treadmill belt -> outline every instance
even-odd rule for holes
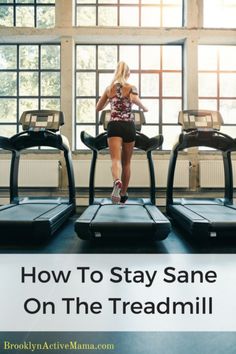
[[[30,221],[34,220],[38,218],[44,214],[54,209],[59,205],[57,204],[23,204],[19,205],[13,206],[4,210],[1,210],[0,217],[0,221]]]
[[[141,205],[123,205],[125,206],[117,205],[103,205],[98,211],[94,219],[95,222],[102,223],[118,223],[122,224],[127,223],[133,223],[134,225],[138,224],[147,223],[153,223],[153,221],[145,208]]]
[[[236,210],[233,209],[229,207],[222,205],[215,205],[212,204],[208,205],[185,205],[185,209],[186,208],[190,210],[204,218],[212,223],[222,223],[231,222],[235,224],[236,224]]]

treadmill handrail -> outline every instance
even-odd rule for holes
[[[5,146],[10,148],[8,149],[12,151],[11,165],[10,172],[10,203],[18,203],[19,199],[18,192],[18,178],[20,155],[21,151],[32,147],[47,146],[55,148],[59,150],[63,151],[66,164],[67,174],[68,179],[69,199],[69,203],[75,205],[75,184],[73,166],[71,152],[69,144],[67,138],[59,133],[56,133],[49,130],[35,132],[33,131],[26,131],[16,134],[9,139],[9,144]],[[5,139],[5,143],[7,142]]]
[[[224,191],[224,197],[225,203],[231,204],[233,201],[233,176],[232,169],[231,152],[236,150],[236,139],[234,139],[228,135],[218,131],[214,129],[210,129],[206,130],[193,130],[186,132],[180,133],[178,142],[174,146],[171,152],[169,163],[168,173],[167,180],[167,196],[166,200],[168,205],[173,204],[173,193],[174,177],[176,165],[178,154],[178,152],[190,147],[205,146],[219,150],[222,152],[223,159],[224,173],[225,182]]]
[[[89,148],[93,151],[99,151],[107,148],[108,147],[107,138],[107,133],[105,132],[100,134],[95,137],[91,136],[91,135],[84,131],[82,131],[81,134],[81,141]]]
[[[11,143],[10,139],[6,137],[0,136],[0,149],[11,151],[14,151],[14,148]]]
[[[236,151],[236,139],[234,139],[228,135],[213,129],[211,130],[193,130],[186,132],[182,132],[179,136],[178,142],[174,145],[173,149],[178,149],[178,151],[184,150],[184,149],[192,147],[204,146],[216,149],[222,151]]]

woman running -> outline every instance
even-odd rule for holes
[[[128,65],[124,62],[120,61],[118,64],[112,81],[99,100],[96,107],[97,111],[103,110],[106,105],[110,102],[111,114],[107,129],[108,144],[112,163],[111,169],[113,180],[113,190],[111,196],[112,203],[116,204],[120,203],[124,203],[128,200],[128,195],[127,191],[130,178],[130,167],[131,159],[135,142],[135,131],[134,116],[132,113],[132,104],[134,103],[145,112],[149,111],[142,103],[138,95],[136,87],[128,83],[127,81],[130,75],[130,71]]]

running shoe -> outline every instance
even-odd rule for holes
[[[113,190],[111,195],[111,199],[113,204],[119,204],[121,198],[120,193],[122,186],[122,181],[119,179],[118,179],[114,181]]]
[[[128,193],[124,194],[126,195],[121,195],[120,198],[120,203],[124,204],[128,199]]]

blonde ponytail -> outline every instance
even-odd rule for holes
[[[114,77],[111,83],[111,87],[112,87],[114,83],[119,83],[123,86],[125,84],[126,84],[128,76],[129,76],[129,72],[130,70],[128,66],[125,62],[121,61],[117,64],[117,67],[115,72]]]

